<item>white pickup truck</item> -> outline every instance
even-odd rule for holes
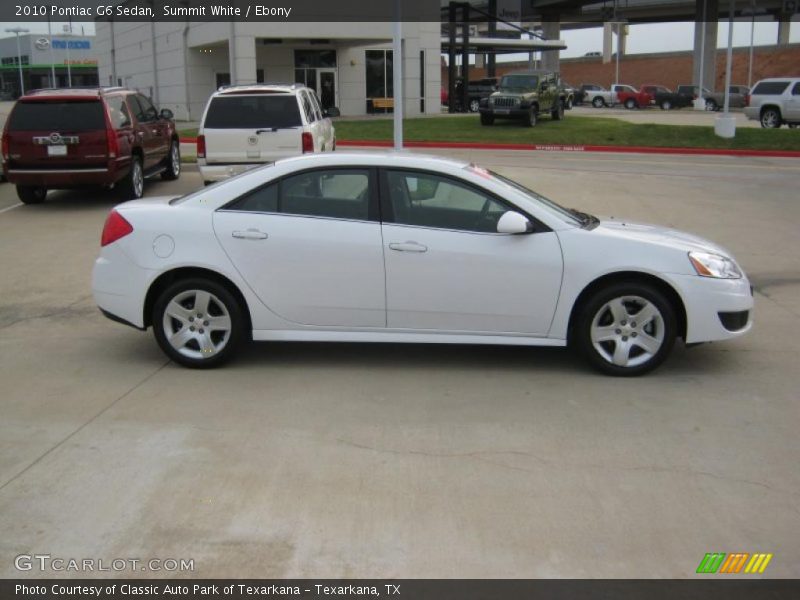
[[[618,93],[621,92],[636,94],[637,91],[632,86],[621,84],[615,84],[611,86],[611,90],[595,90],[587,92],[585,100],[589,102],[596,108],[601,108],[605,106],[612,106],[619,103]]]

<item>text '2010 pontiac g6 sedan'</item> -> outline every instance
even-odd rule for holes
[[[668,356],[677,337],[689,344],[734,338],[751,329],[753,300],[748,280],[729,252],[702,238],[662,227],[609,220],[564,208],[517,183],[474,165],[420,155],[336,153],[284,159],[180,198],[165,197],[121,203],[107,218],[93,275],[94,298],[105,315],[140,329],[153,328],[158,344],[172,360],[188,367],[212,367],[229,359],[245,340],[449,343],[576,347],[597,369],[612,375],[637,375],[653,369]]]

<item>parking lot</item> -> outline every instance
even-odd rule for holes
[[[93,305],[89,279],[105,215],[115,202],[107,193],[53,192],[44,205],[19,206],[12,186],[0,183],[0,516],[0,577],[18,577],[12,561],[19,554],[43,553],[65,558],[194,558],[194,577],[646,577],[691,577],[706,552],[773,552],[767,577],[795,577],[800,556],[800,457],[797,358],[800,351],[800,212],[797,159],[451,151],[516,179],[562,203],[594,213],[670,225],[709,237],[732,250],[756,287],[755,325],[751,334],[736,341],[677,350],[660,370],[639,379],[613,379],[596,374],[565,350],[506,347],[326,344],[254,344],[237,361],[218,371],[191,371],[167,362],[150,335],[107,321]],[[146,195],[181,194],[201,186],[198,173],[189,166],[177,182],[150,182]],[[122,573],[135,577],[182,573]]]

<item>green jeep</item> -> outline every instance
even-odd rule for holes
[[[548,114],[556,121],[564,118],[565,93],[559,82],[559,73],[539,70],[509,73],[503,76],[499,82],[498,89],[487,98],[481,99],[479,108],[481,125],[493,125],[495,118],[519,119],[528,127],[535,127],[539,116]]]

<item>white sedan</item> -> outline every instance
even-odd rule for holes
[[[124,203],[111,211],[102,234],[102,248],[93,273],[94,298],[105,315],[140,329],[152,326],[159,345],[172,360],[189,367],[212,367],[229,359],[245,340],[445,343],[574,346],[599,370],[614,375],[637,375],[654,368],[666,358],[678,336],[689,344],[740,337],[751,328],[753,300],[748,280],[728,251],[702,238],[662,227],[609,220],[564,208],[511,180],[470,164],[420,155],[336,153],[285,159],[183,197],[162,197]]]

